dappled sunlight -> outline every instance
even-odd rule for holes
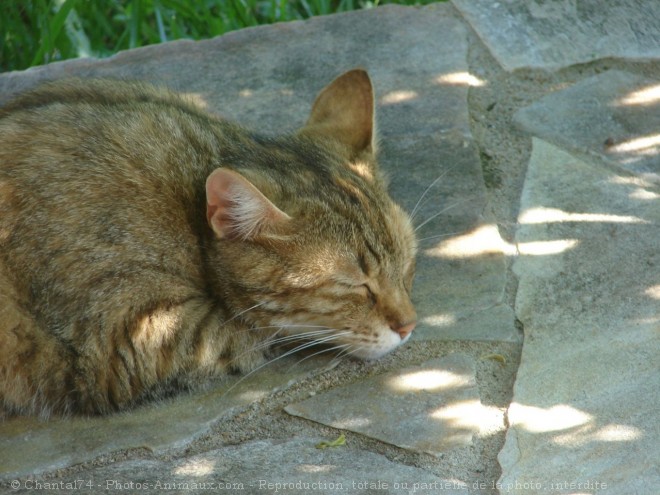
[[[654,186],[647,180],[641,177],[617,176],[608,181],[614,184],[629,186],[633,189],[629,194],[629,198],[639,200],[649,200],[660,199],[660,195],[652,190]]]
[[[645,294],[651,298],[653,299],[660,300],[660,285],[655,285],[645,290]]]
[[[196,93],[189,92],[191,93],[179,93],[183,98],[189,101],[198,107],[205,110],[209,109],[208,103],[204,97],[201,93]]]
[[[560,431],[584,425],[589,423],[594,419],[591,415],[567,405],[559,404],[546,409],[539,407],[523,405],[512,401],[509,410],[509,418],[511,423],[523,428],[532,433],[540,433]]]
[[[417,92],[410,90],[399,90],[386,93],[380,100],[381,105],[388,105],[395,104],[415,99],[419,96]]]
[[[497,430],[502,428],[503,424],[503,418],[502,411],[496,407],[483,405],[478,399],[461,401],[452,403],[446,406],[442,407],[431,413],[431,418],[442,421],[448,426],[455,429],[469,430],[475,432],[488,432]]]
[[[176,306],[173,308],[164,308],[155,310],[141,318],[138,322],[132,336],[132,341],[134,345],[146,350],[155,349],[159,349],[174,337],[181,321],[181,308]],[[211,360],[215,355],[212,350],[208,350]],[[202,354],[206,354],[203,349]]]
[[[533,256],[545,256],[564,253],[565,252],[574,249],[580,242],[576,239],[562,239],[564,240],[546,241],[538,241],[522,243],[517,243],[518,253],[520,255]]]
[[[651,85],[641,89],[633,91],[616,102],[616,105],[634,106],[639,105],[643,105],[647,106],[655,103],[660,102],[660,83],[655,85]]]
[[[500,254],[515,255],[516,251],[515,246],[503,240],[496,225],[492,224],[488,224],[479,227],[469,232],[441,242],[436,247],[428,249],[424,251],[428,256],[452,259],[461,259],[492,254]]]
[[[595,222],[618,223],[649,223],[646,221],[634,216],[627,216],[607,214],[585,213],[573,213],[554,208],[537,207],[528,209],[522,213],[519,219],[519,223],[524,224],[558,223],[565,222]]]
[[[242,393],[238,395],[238,400],[245,403],[251,403],[256,402],[263,399],[269,395],[269,391],[265,390],[249,390]]]
[[[173,474],[181,476],[206,476],[211,474],[214,472],[215,462],[205,459],[200,459],[196,460],[191,460],[173,470]]]
[[[598,428],[593,424],[589,423],[570,432],[558,435],[553,438],[552,442],[557,445],[569,448],[574,448],[595,442],[628,442],[640,439],[643,435],[639,429],[629,425],[611,424]]]
[[[608,147],[608,152],[619,153],[632,153],[644,156],[655,155],[660,152],[660,133],[636,137],[612,145]]]
[[[358,175],[365,179],[365,180],[372,181],[374,180],[374,177],[372,167],[368,163],[359,161],[354,161],[356,162],[351,162],[347,164],[350,169]]]
[[[366,417],[353,417],[351,418],[343,418],[337,421],[334,426],[340,429],[344,429],[352,431],[360,431],[360,429],[368,427],[371,423],[371,419]]]
[[[434,315],[427,316],[421,319],[421,323],[431,326],[438,327],[445,327],[450,326],[456,323],[457,319],[454,315],[448,314],[438,314]]]
[[[444,390],[461,387],[466,387],[471,385],[471,376],[458,374],[444,370],[436,369],[411,372],[396,376],[390,379],[388,383],[389,387],[396,391],[404,392],[419,391],[435,391]]]
[[[331,473],[337,471],[337,466],[325,464],[326,465],[302,464],[296,467],[296,471],[298,472],[315,474],[324,473]]]
[[[632,199],[641,200],[645,201],[652,200],[660,199],[660,194],[647,190],[639,188],[634,191],[630,193],[629,197]]]
[[[515,244],[507,242],[502,238],[496,225],[492,224],[487,224],[467,233],[439,243],[436,247],[425,250],[424,253],[429,256],[450,259],[462,259],[497,254],[509,256],[525,255],[536,256],[559,254],[575,248],[580,242],[576,239],[569,239],[546,241],[523,242]]]
[[[436,83],[445,85],[479,87],[486,85],[487,82],[468,72],[457,72],[446,74],[439,76],[435,79]]]

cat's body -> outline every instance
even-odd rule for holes
[[[363,358],[375,358],[395,348],[411,332],[416,315],[408,297],[414,269],[415,239],[407,216],[389,199],[373,155],[373,95],[367,74],[351,70],[319,94],[307,125],[293,136],[265,139],[209,114],[164,90],[136,83],[74,80],[46,85],[0,109],[0,407],[17,413],[101,413],[124,408],[143,398],[234,369],[245,371],[260,363],[269,338],[301,333]]]

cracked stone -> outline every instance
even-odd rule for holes
[[[323,438],[297,437],[292,439],[258,440],[235,446],[229,446],[187,458],[167,461],[151,460],[127,461],[81,473],[69,478],[52,480],[61,485],[80,483],[83,490],[90,488],[94,491],[119,491],[134,493],[154,493],[162,491],[177,494],[207,491],[222,491],[252,495],[260,495],[264,493],[333,495],[341,492],[357,494],[375,493],[389,495],[413,492],[421,493],[441,490],[449,495],[469,493],[470,484],[453,479],[441,478],[419,468],[395,463],[376,453],[344,447],[319,450],[315,447]],[[27,493],[32,491],[24,488],[13,493]]]
[[[615,57],[633,59],[660,58],[660,3],[641,0],[622,0],[615,2],[603,2],[599,0],[562,0],[545,2],[517,0],[492,1],[488,0],[451,0],[466,18],[501,65],[508,71],[524,68],[536,68],[553,70],[599,59]]]
[[[657,131],[660,127],[660,88],[659,82],[625,72],[613,70],[584,80],[564,90],[549,94],[531,105],[520,110],[514,116],[515,120],[522,128],[538,137],[568,150],[584,153],[638,175],[644,179],[660,183],[660,135]]]
[[[403,369],[366,379],[344,387],[337,388],[285,408],[287,413],[340,429],[348,430],[413,451],[437,455],[454,448],[471,444],[473,436],[497,428],[503,421],[501,412],[496,408],[481,405],[475,378],[475,364],[471,357],[461,354],[453,354],[448,356],[427,361],[418,366]]]
[[[501,484],[513,487],[508,493],[546,493],[552,482],[601,483],[601,489],[581,489],[589,493],[600,490],[615,493],[643,493],[660,482],[657,460],[660,456],[660,424],[656,407],[660,400],[660,349],[657,338],[660,327],[660,289],[659,283],[660,207],[657,187],[620,172],[585,162],[546,142],[535,139],[522,198],[517,241],[546,247],[535,255],[519,256],[513,267],[520,279],[515,311],[524,325],[525,341],[508,417],[510,425],[499,459],[502,470]],[[516,489],[531,484],[541,489]],[[649,194],[639,195],[640,188]]]

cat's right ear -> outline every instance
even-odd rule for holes
[[[247,240],[253,239],[270,231],[275,231],[280,223],[290,220],[289,216],[274,204],[256,187],[248,180],[240,174],[229,169],[219,168],[210,174],[206,182],[207,210],[207,221],[217,237],[221,239],[225,238]]]
[[[361,69],[356,69],[347,72],[340,76],[321,91],[314,102],[310,116],[305,126],[300,130],[302,134],[318,134],[333,138],[348,147],[354,157],[366,152],[374,153],[374,94],[371,81],[366,71]]]

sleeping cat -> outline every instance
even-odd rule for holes
[[[262,362],[267,344],[283,337],[309,339],[358,358],[374,360],[407,341],[417,319],[410,298],[416,242],[409,218],[390,198],[375,159],[372,85],[365,70],[353,70],[339,77],[318,95],[306,124],[295,134],[277,138],[263,137],[206,112],[175,93],[142,83],[105,80],[67,80],[49,83],[19,97],[0,110],[0,411],[16,414],[99,414],[124,409],[140,401],[232,371],[246,372]]]

